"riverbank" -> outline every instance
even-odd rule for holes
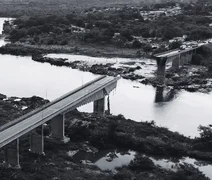
[[[0,52],[1,54],[5,54],[29,56],[36,54],[61,53],[74,54],[87,55],[93,57],[104,57],[111,58],[115,57],[132,58],[139,58],[144,56],[145,55],[150,57],[150,55],[146,54],[141,54],[141,53],[138,49],[120,48],[114,46],[97,44],[92,44],[86,43],[88,44],[84,44],[77,42],[74,41],[71,45],[35,45],[17,42],[15,43],[9,43],[2,47],[0,47]]]
[[[186,90],[190,92],[201,92],[206,93],[211,92],[212,88],[212,83],[211,74],[208,70],[207,66],[194,65],[190,64],[185,66],[179,70],[174,70],[170,69],[166,70],[166,79],[164,84],[157,80],[155,72],[157,67],[154,61],[151,63],[148,62],[145,57],[138,58],[138,53],[132,54],[131,49],[127,49],[130,51],[124,51],[120,55],[121,49],[119,49],[117,52],[116,49],[111,50],[109,55],[106,49],[108,48],[101,49],[101,53],[98,48],[94,50],[92,47],[89,51],[84,49],[80,49],[75,46],[71,47],[61,46],[51,46],[45,45],[41,46],[35,45],[29,45],[21,43],[10,43],[0,48],[0,54],[7,54],[27,56],[32,56],[32,60],[44,63],[45,62],[49,63],[52,65],[69,67],[83,71],[91,72],[95,74],[114,76],[120,75],[122,78],[127,79],[139,81],[141,83],[147,85],[147,84],[152,85],[155,87],[161,84],[175,89],[182,89]],[[51,53],[59,53],[57,54],[66,53],[67,55],[74,54],[81,54],[79,55],[89,54],[94,57],[105,56],[103,57],[109,58],[108,63],[102,63],[90,64],[89,62],[76,60],[74,61],[69,61],[64,55],[64,58],[55,58],[44,55]],[[122,62],[117,65],[116,62],[110,62],[110,58],[111,59],[115,58],[113,57],[129,58],[128,62]],[[153,72],[147,73],[148,69],[144,67],[149,65],[149,69],[155,69]]]
[[[186,156],[212,161],[212,155],[211,151],[210,140],[204,139],[203,136],[200,138],[191,139],[176,132],[169,131],[167,128],[159,127],[153,122],[136,122],[125,118],[121,115],[116,116],[110,115],[103,117],[98,117],[92,114],[79,112],[76,110],[66,114],[66,135],[71,138],[69,143],[62,145],[56,145],[45,138],[45,156],[41,156],[29,153],[28,136],[20,138],[20,160],[22,168],[21,170],[4,169],[1,165],[1,170],[0,179],[7,179],[42,179],[49,180],[58,179],[88,179],[113,179],[117,180],[133,178],[138,179],[142,177],[146,180],[161,179],[170,179],[182,177],[186,179],[199,179],[203,180],[207,178],[191,165],[185,164],[177,168],[177,171],[171,171],[155,165],[147,155],[170,158],[180,158]],[[138,152],[133,161],[129,164],[118,168],[115,173],[114,171],[106,171],[102,170],[92,162],[80,161],[84,163],[76,163],[74,154],[79,151],[87,153],[93,153],[93,155],[100,151],[110,149],[130,149]],[[16,116],[22,115],[26,111],[32,110],[40,105],[49,102],[38,97],[26,98],[8,98],[3,94],[0,102],[5,105],[1,107],[0,112],[8,122]],[[49,126],[47,125],[44,130],[46,136],[49,132]],[[114,154],[109,156],[111,161],[117,158]],[[3,162],[3,155],[1,152],[0,158]],[[4,110],[7,106],[7,114]],[[146,154],[145,158],[142,154]]]

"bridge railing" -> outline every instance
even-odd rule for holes
[[[173,49],[171,50],[160,53],[152,55],[155,57],[165,54],[175,51],[180,50],[178,49]]]
[[[102,76],[101,76],[95,79],[94,80],[87,83],[70,92],[69,92],[62,96],[42,106],[34,110],[33,110],[26,114],[5,124],[0,127],[0,132],[20,122],[27,118],[28,118],[39,112],[40,112],[45,109],[54,104],[64,99],[80,90],[87,87],[88,86],[106,77],[106,75]]]
[[[34,129],[40,126],[53,118],[58,115],[62,113],[64,113],[73,109],[77,107],[81,101],[85,100],[91,96],[95,95],[97,92],[102,90],[107,87],[107,86],[116,82],[121,77],[117,77],[113,78],[108,81],[104,82],[104,81],[91,91],[90,92],[83,95],[81,94],[78,98],[74,99],[70,104],[70,102],[66,104],[59,109],[56,109],[56,111],[52,112],[44,117],[41,118],[35,121],[29,123],[25,126],[23,126],[24,124],[24,122],[19,122],[22,123],[22,127],[16,132],[12,132],[12,134],[10,134],[9,135],[9,130],[6,129],[6,130],[0,132],[1,135],[2,133],[3,138],[0,143],[0,148],[6,145],[16,139],[28,133]],[[95,83],[96,81],[98,84],[98,80],[94,80],[93,82]],[[83,90],[84,89],[78,88],[79,89]],[[78,93],[76,89],[76,93]],[[13,125],[16,126],[17,124]],[[105,77],[104,75],[103,79]],[[92,85],[93,84],[89,83],[90,84]],[[96,84],[94,85],[95,87],[96,85]],[[11,128],[13,127],[8,127]]]

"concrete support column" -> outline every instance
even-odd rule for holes
[[[190,51],[189,56],[189,63],[191,63],[193,55],[193,51]]]
[[[167,58],[158,58],[157,61],[157,76],[158,80],[164,80],[165,78],[165,69]]]
[[[179,69],[179,63],[180,65],[179,60],[180,62],[180,57],[181,56],[177,57],[172,61],[172,68],[175,69]]]
[[[44,142],[43,129],[43,125],[39,127],[32,131],[30,135],[30,150],[29,148],[30,152],[31,152],[40,154],[45,155],[44,150]]]
[[[179,62],[181,67],[185,66],[184,65],[185,54],[181,54],[180,57],[180,58]]]
[[[105,97],[98,100],[94,101],[93,105],[93,109],[94,113],[100,115],[100,116],[104,116],[105,112],[105,98]]]
[[[9,167],[16,168],[20,168],[19,157],[19,139],[17,139],[15,140],[9,144],[7,146],[6,144],[5,151],[5,158],[6,166]]]
[[[164,88],[163,86],[157,86],[156,89],[155,100],[156,104],[158,102],[163,102],[164,100],[163,94]]]
[[[112,114],[110,112],[110,95],[108,95],[107,101],[107,105],[108,115]]]
[[[189,60],[189,55],[188,51],[185,55],[184,64],[188,64]]]
[[[64,115],[60,115],[62,114],[56,116],[51,120],[50,124],[51,128],[51,133],[49,137],[52,139],[58,140],[64,143],[66,143],[71,139],[65,136],[65,119]]]

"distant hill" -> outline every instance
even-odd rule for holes
[[[31,4],[29,3],[36,4],[47,4],[51,5],[55,4],[56,5],[60,4],[79,5],[83,5],[94,6],[92,5],[101,6],[106,6],[116,4],[145,4],[160,3],[173,1],[178,2],[186,2],[184,3],[193,2],[197,0],[0,0],[0,4]]]
[[[67,14],[71,12],[69,11],[76,11],[93,7],[103,7],[114,6],[114,7],[126,5],[149,5],[157,3],[176,2],[194,2],[197,0],[0,0],[0,16],[3,17],[16,17],[24,15],[33,15],[54,14]]]

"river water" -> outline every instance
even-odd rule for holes
[[[162,89],[156,89],[151,86],[146,86],[138,82],[121,79],[118,83],[117,89],[110,94],[111,106],[111,112],[114,114],[121,114],[136,121],[147,121],[154,120],[157,125],[165,126],[172,130],[177,131],[187,136],[198,136],[197,126],[202,125],[207,125],[211,123],[212,115],[212,94],[194,93],[183,91],[167,90],[161,93]],[[29,56],[24,56],[0,55],[0,92],[9,96],[27,97],[35,95],[52,100],[92,80],[99,76],[88,72],[84,72],[66,67],[60,67],[52,66],[47,63],[41,63],[33,61]],[[134,61],[138,62],[140,59],[132,59],[114,58],[110,59],[106,58],[96,58],[85,56],[61,54],[57,55],[51,54],[52,57],[64,57],[70,60],[82,60],[91,63],[95,63],[99,61],[103,62],[116,62],[117,67],[121,62]],[[123,159],[120,154],[116,155],[122,158],[115,163],[111,162],[110,164],[105,163],[106,156],[99,158],[95,163],[101,168],[107,168],[112,166],[117,166],[117,164],[125,164],[129,162],[132,156],[125,155]],[[139,73],[140,74],[150,73],[156,69],[155,62],[150,60],[141,60],[147,62],[142,68]],[[207,176],[212,178],[212,175],[209,170],[212,166],[206,165],[198,168],[208,175]],[[92,112],[92,103],[79,108],[82,111]],[[167,160],[154,160],[155,163],[164,166],[171,166],[166,164]],[[4,21],[9,19],[7,18],[0,18],[0,33],[2,30],[2,25]],[[0,45],[4,45],[5,41],[1,38]],[[163,102],[158,102],[158,99],[163,99]],[[163,93],[164,97],[160,97]],[[190,159],[186,159],[188,162]]]
[[[116,115],[121,114],[136,121],[147,121],[154,120],[157,125],[165,126],[172,130],[177,131],[188,136],[198,136],[197,128],[200,124],[207,125],[211,123],[212,113],[212,94],[194,93],[183,91],[177,91],[169,90],[164,92],[163,95],[164,102],[156,102],[155,99],[162,99],[160,91],[156,94],[156,89],[151,86],[147,86],[135,81],[121,79],[118,83],[116,90],[110,94],[111,106],[111,112]],[[99,76],[88,72],[84,72],[65,67],[60,67],[52,66],[47,63],[41,63],[31,60],[31,57],[25,56],[0,55],[0,83],[0,92],[10,96],[18,96],[23,97],[35,95],[52,100],[62,95],[67,92],[72,90]],[[82,60],[92,62],[100,61],[103,62],[117,62],[117,63],[129,61],[139,61],[139,59],[107,58],[95,58],[86,56],[74,55],[61,54],[57,55],[48,55],[51,56],[66,57],[72,60]],[[79,108],[80,110],[90,112],[92,111],[92,103]],[[144,65],[151,70],[156,68],[154,61],[151,61],[152,65],[150,66]],[[4,20],[2,17],[0,20],[0,29]],[[4,40],[0,40],[0,44],[4,44]],[[143,67],[140,71],[144,71]],[[151,60],[147,60],[148,63]]]

